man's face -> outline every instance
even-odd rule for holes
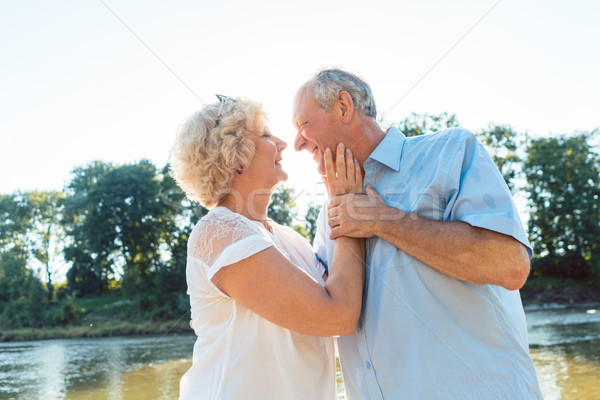
[[[294,143],[294,147],[296,151],[305,150],[312,154],[314,160],[317,164],[318,173],[323,176],[326,174],[324,163],[324,152],[325,148],[330,147],[334,155],[336,147],[342,138],[339,125],[335,116],[335,105],[328,113],[320,108],[313,95],[312,88],[308,87],[304,87],[299,90],[296,96],[294,103],[293,116],[293,122],[297,132]]]

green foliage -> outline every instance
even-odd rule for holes
[[[141,290],[150,290],[155,281],[155,274],[169,268],[169,264],[181,263],[176,258],[182,256],[179,252],[174,259],[173,250],[181,246],[181,240],[187,238],[192,220],[206,212],[203,208],[183,202],[184,195],[176,186],[166,166],[160,171],[150,162],[144,160],[137,163],[119,166],[94,162],[86,167],[76,169],[73,173],[73,180],[68,187],[69,195],[65,202],[65,223],[71,243],[65,250],[65,257],[73,264],[67,275],[70,287],[80,295],[97,294],[107,292],[110,278],[122,278],[122,291],[134,298]],[[180,272],[177,278],[185,281]],[[165,281],[161,279],[160,284],[164,286]]]
[[[21,248],[13,248],[7,251],[0,252],[0,325],[24,327],[38,326],[42,324],[42,313],[47,295],[41,282],[34,274],[34,273],[26,268],[26,252]]]
[[[412,112],[411,115],[394,125],[407,137],[418,136],[439,131],[446,128],[459,127],[459,122],[455,114],[449,114],[445,112],[438,115],[431,115],[427,113],[421,114]]]
[[[538,255],[533,264],[533,276],[540,275],[581,279],[593,278],[600,283],[600,158],[588,142],[592,134],[580,133],[576,135],[534,139],[530,142],[527,150],[528,156],[524,166],[527,179],[531,210],[529,221],[530,238]]]
[[[308,209],[305,215],[305,223],[308,236],[307,238],[312,245],[316,233],[317,225],[317,221],[321,206],[315,206],[314,204],[310,204]]]
[[[72,178],[65,191],[67,196],[64,202],[63,219],[63,224],[67,237],[67,243],[64,249],[64,259],[72,264],[67,274],[69,290],[81,295],[87,295],[105,292],[112,271],[106,260],[105,252],[98,254],[92,245],[95,234],[103,227],[96,227],[90,222],[95,207],[100,205],[95,205],[91,200],[90,195],[98,180],[108,172],[113,165],[99,161],[94,161],[86,166],[73,169]]]
[[[0,301],[9,302],[22,298],[25,292],[27,278],[30,272],[26,269],[27,256],[26,251],[21,247],[14,247],[10,249],[0,252]]]
[[[190,309],[185,285],[187,243],[192,227],[208,210],[188,200],[172,178],[168,165],[159,168],[145,160],[120,166],[98,161],[74,169],[64,193],[34,191],[0,195],[0,327],[27,327],[82,324],[79,334],[109,334],[157,331],[151,320],[181,319]],[[531,140],[526,147],[524,138],[507,125],[490,125],[477,133],[512,190],[522,190],[522,176],[526,177],[531,211],[529,228],[536,255],[533,261],[532,275],[540,285],[550,282],[600,282],[600,157],[588,143],[594,133]],[[319,206],[310,205],[301,224],[294,224],[294,189],[281,186],[274,191],[268,209],[268,216],[280,224],[291,226],[310,241],[314,240]],[[396,125],[407,136],[417,136],[459,125],[456,116],[446,113],[435,115],[413,113]],[[131,325],[91,327],[116,316],[125,319],[148,321],[148,329]],[[70,265],[65,284],[54,284],[55,265],[60,254]],[[44,285],[38,276],[40,269],[47,280]]]
[[[61,325],[66,325],[77,321],[81,318],[85,311],[85,309],[80,307],[77,303],[76,297],[73,295],[69,295],[59,303],[54,305],[48,309],[44,316],[44,322],[48,325],[52,326]]]
[[[50,191],[43,192],[37,191],[33,191],[22,194],[26,203],[26,207],[31,211],[30,218],[30,228],[27,233],[28,250],[31,256],[41,265],[45,272],[47,278],[46,285],[49,300],[53,299],[53,291],[52,278],[55,272],[55,268],[56,260],[62,252],[62,247],[64,240],[64,232],[61,219],[62,215],[62,204],[66,196],[62,192]]]
[[[31,210],[27,207],[25,198],[19,193],[7,195],[4,194],[0,195],[0,249],[7,250],[16,247],[26,248],[26,233],[31,225]]]
[[[276,222],[283,225],[291,226],[293,219],[293,214],[292,210],[296,207],[294,196],[294,189],[283,186],[278,186],[274,191],[271,197],[271,201],[268,207],[268,216]]]

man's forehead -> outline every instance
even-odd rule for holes
[[[315,96],[311,85],[305,85],[300,88],[296,94],[294,102],[294,108],[297,110],[301,110],[305,111],[312,106],[317,104]]]

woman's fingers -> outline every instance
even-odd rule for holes
[[[363,193],[362,171],[357,159],[353,155],[351,150],[345,147],[343,143],[339,143],[336,149],[336,159],[334,163],[333,158],[333,153],[330,148],[325,148],[324,157],[328,193],[331,197],[343,194],[354,193]]]
[[[350,184],[353,184],[355,180],[355,165],[353,160],[353,156],[351,150],[348,148],[346,148],[345,157],[346,171],[346,175],[347,179]]]
[[[346,181],[347,180],[345,160],[345,147],[343,143],[339,143],[337,147],[336,154],[336,170],[338,177],[339,181],[340,180]]]
[[[326,183],[330,196],[335,195],[332,191],[332,187],[335,183],[336,179],[336,176],[333,164],[332,153],[330,148],[326,148],[324,152],[324,156],[326,175]]]
[[[354,157],[355,169],[355,181],[359,190],[358,194],[359,193],[362,193],[363,187],[363,178],[361,169],[357,159],[355,158]]]

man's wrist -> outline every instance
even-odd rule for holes
[[[371,236],[376,236],[384,238],[393,231],[397,231],[401,227],[402,221],[408,214],[408,213],[387,205],[383,205],[376,208],[374,218],[372,218],[372,223],[370,224]]]

